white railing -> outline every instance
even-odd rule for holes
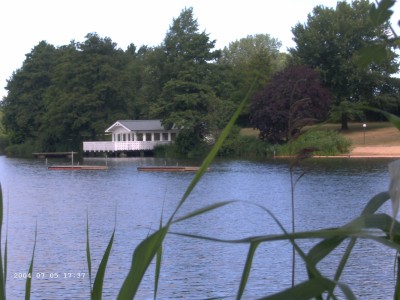
[[[122,142],[102,141],[97,142],[83,142],[83,152],[107,152],[124,151],[147,150],[153,150],[156,145],[172,143],[169,141],[128,141]]]

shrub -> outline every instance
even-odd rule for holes
[[[297,153],[302,149],[312,147],[320,149],[314,153],[320,155],[336,155],[348,152],[352,143],[349,140],[345,138],[336,131],[332,130],[316,130],[310,130],[306,132],[301,135],[295,140],[287,144],[283,145],[276,146],[277,155],[293,155]]]
[[[40,152],[40,148],[36,142],[32,141],[27,141],[27,142],[20,144],[12,144],[6,147],[4,152],[9,156],[20,157],[31,157],[33,152]]]
[[[255,136],[245,135],[240,135],[240,127],[234,127],[225,142],[221,147],[218,153],[219,156],[226,157],[254,158],[264,158],[273,155],[273,149],[271,145]]]

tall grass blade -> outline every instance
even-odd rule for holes
[[[323,259],[339,246],[347,237],[342,235],[336,236],[328,238],[315,245],[308,253],[308,257],[316,264]],[[363,210],[361,216],[365,216],[370,215],[376,212],[389,198],[389,194],[386,192],[382,192],[373,197],[367,204]],[[347,247],[351,250],[355,243],[350,243]],[[346,228],[350,225],[346,225],[342,228]]]
[[[92,295],[93,290],[92,287],[92,277],[91,258],[90,248],[89,233],[89,221],[88,212],[87,214],[86,233],[86,255],[88,267],[89,280],[90,288],[90,294]]]
[[[382,192],[376,195],[372,198],[370,200],[366,205],[363,210],[361,214],[361,215],[372,214],[376,212],[380,207],[390,199],[390,196],[388,192],[386,191],[387,192]]]
[[[25,300],[29,300],[31,295],[31,284],[33,271],[33,267],[35,251],[36,246],[37,234],[37,222],[36,224],[35,233],[34,244],[33,249],[32,256],[28,272],[28,275],[26,281],[25,296]]]
[[[107,264],[112,247],[115,234],[115,226],[107,247],[100,264],[94,281],[92,293],[91,298],[93,300],[101,300],[102,298],[102,294],[104,278]]]
[[[261,298],[267,300],[308,300],[316,297],[333,288],[335,284],[331,280],[321,277],[317,277],[319,278],[314,278],[307,281],[299,284],[289,289],[280,292],[273,295]]]
[[[374,196],[367,204],[364,208],[361,214],[363,216],[374,214],[384,203],[390,199],[390,196],[388,192],[383,192]],[[337,282],[339,281],[342,274],[344,270],[348,260],[355,245],[358,238],[352,237],[340,261],[334,276],[334,280]],[[328,299],[326,300],[329,300],[329,296]]]
[[[161,269],[162,255],[162,244],[157,251],[156,259],[156,263],[155,278],[154,298],[154,300],[156,300],[157,296],[158,286]]]
[[[155,256],[158,252],[173,220],[180,208],[189,196],[208,168],[220,149],[222,145],[247,102],[256,81],[254,81],[248,92],[231,118],[207,156],[204,160],[199,169],[190,183],[180,201],[171,216],[166,225],[148,237],[139,244],[134,251],[130,270],[121,288],[117,299],[133,299],[136,293],[142,279],[148,267]]]
[[[400,117],[399,117],[395,115],[380,109],[370,107],[366,107],[366,109],[377,112],[382,113],[387,119],[393,125],[398,129],[400,130]]]
[[[194,188],[200,180],[219,151],[222,145],[229,134],[236,121],[240,114],[243,110],[250,96],[255,84],[256,80],[254,80],[251,86],[246,95],[225,127],[214,145],[202,163],[199,169],[196,173],[193,179],[186,190],[181,200],[177,206],[168,223],[171,223],[175,215],[191,193]]]
[[[154,300],[155,300],[157,296],[158,286],[160,275],[161,270],[162,254],[162,243],[157,252],[156,259],[156,264],[155,277],[154,296]],[[160,220],[159,230],[163,229],[162,228],[162,216]]]
[[[315,245],[309,252],[307,256],[314,264],[317,264],[339,246],[347,237],[342,235],[328,238]],[[364,208],[361,215],[363,216],[370,215],[376,212],[390,197],[388,192],[382,192],[373,197],[367,204]],[[335,277],[335,281],[338,281],[345,266],[356,241],[356,238],[352,238],[338,266]]]
[[[161,246],[164,239],[170,227],[166,226],[155,232],[142,241],[135,249],[133,255],[131,267],[129,272],[119,292],[117,299],[121,300],[132,299],[134,298],[138,289],[142,279],[148,267]]]
[[[249,276],[250,273],[253,260],[256,250],[260,243],[261,242],[252,242],[250,245],[249,251],[247,257],[242,276],[237,296],[237,300],[241,299],[242,296],[246,287]]]
[[[397,259],[396,257],[397,265],[396,283],[395,287],[394,300],[400,300],[400,260],[399,253],[397,253]]]
[[[9,210],[7,210],[7,218],[6,233],[4,251],[4,294],[6,294],[6,284],[7,270],[8,252],[8,223],[9,219],[8,214]],[[0,254],[0,261],[1,259],[1,252]],[[1,186],[0,188],[0,193],[1,191]],[[6,206],[9,207],[9,205]]]
[[[0,182],[0,299],[6,299],[5,287],[6,283],[6,272],[5,274],[6,268],[6,261],[4,261],[4,271],[3,268],[3,261],[1,249],[2,226],[3,222],[3,204],[2,187]]]
[[[196,210],[185,215],[181,217],[174,220],[173,223],[176,223],[189,219],[198,215],[200,215],[204,214],[208,212],[233,203],[238,202],[237,200],[233,200],[231,201],[224,201],[209,205]]]
[[[306,300],[314,298],[318,298],[320,295],[333,289],[335,284],[339,286],[345,296],[349,300],[356,300],[356,298],[352,291],[351,291],[346,284],[336,283],[329,279],[322,277],[314,278],[307,281],[301,283],[293,287],[270,296],[259,298],[266,300]]]

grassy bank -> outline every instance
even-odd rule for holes
[[[329,144],[332,140],[338,138],[331,133],[336,132],[341,137],[346,140],[350,141],[350,146],[348,150],[355,147],[366,147],[364,146],[377,147],[400,146],[400,132],[389,122],[367,122],[365,129],[363,126],[364,123],[349,123],[349,129],[345,131],[341,131],[340,124],[327,124],[311,126],[307,127],[306,130],[316,130],[327,133],[327,141],[317,140],[311,138],[311,144],[303,143],[304,141],[299,142],[305,146],[316,146],[320,148],[326,142]],[[250,128],[243,128],[240,133],[245,136],[257,137],[260,131]],[[346,146],[342,142],[338,140],[341,150],[346,152],[342,146]],[[285,149],[283,154],[288,154],[289,150]],[[295,145],[296,150],[299,147]],[[328,148],[332,146],[331,144]]]

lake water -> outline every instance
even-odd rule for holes
[[[193,177],[193,173],[172,173],[138,172],[137,166],[165,164],[165,160],[152,158],[128,158],[108,159],[108,171],[48,171],[43,160],[14,159],[0,156],[0,175],[6,212],[4,221],[8,229],[8,252],[7,293],[8,299],[23,299],[25,290],[25,279],[21,279],[28,270],[32,252],[37,223],[37,240],[32,283],[32,299],[89,299],[90,288],[86,258],[86,221],[88,216],[93,270],[95,274],[116,222],[116,234],[106,273],[103,298],[114,300],[130,267],[133,250],[137,244],[159,225],[161,215],[165,221],[170,216]],[[290,178],[287,161],[273,160],[262,162],[230,160],[217,160],[181,208],[180,215],[219,201],[236,200],[242,201],[202,216],[191,219],[173,226],[172,231],[189,233],[227,239],[233,239],[282,232],[267,214],[248,202],[259,204],[271,210],[289,231],[291,224]],[[307,174],[299,181],[295,192],[296,226],[298,231],[340,226],[358,216],[366,203],[375,194],[387,190],[388,183],[387,164],[392,160],[347,160],[312,159],[304,162],[303,168]],[[215,297],[235,298],[249,245],[223,244],[169,235],[165,240],[158,299],[201,299]],[[389,299],[393,298],[395,252],[369,241],[360,241],[355,248],[341,281],[349,284],[359,299]],[[261,244],[258,248],[244,299],[253,299],[273,293],[291,286],[291,245],[286,242]],[[149,269],[139,290],[138,299],[152,299],[154,287],[154,264]],[[331,276],[341,252],[336,251],[329,262],[321,264],[322,272]],[[298,282],[307,277],[300,259],[295,273]],[[86,158],[83,163],[105,165],[105,159]],[[301,247],[309,248],[309,242],[301,242]],[[383,208],[384,212],[391,213],[389,205]],[[67,163],[67,161],[49,161],[49,163]]]

